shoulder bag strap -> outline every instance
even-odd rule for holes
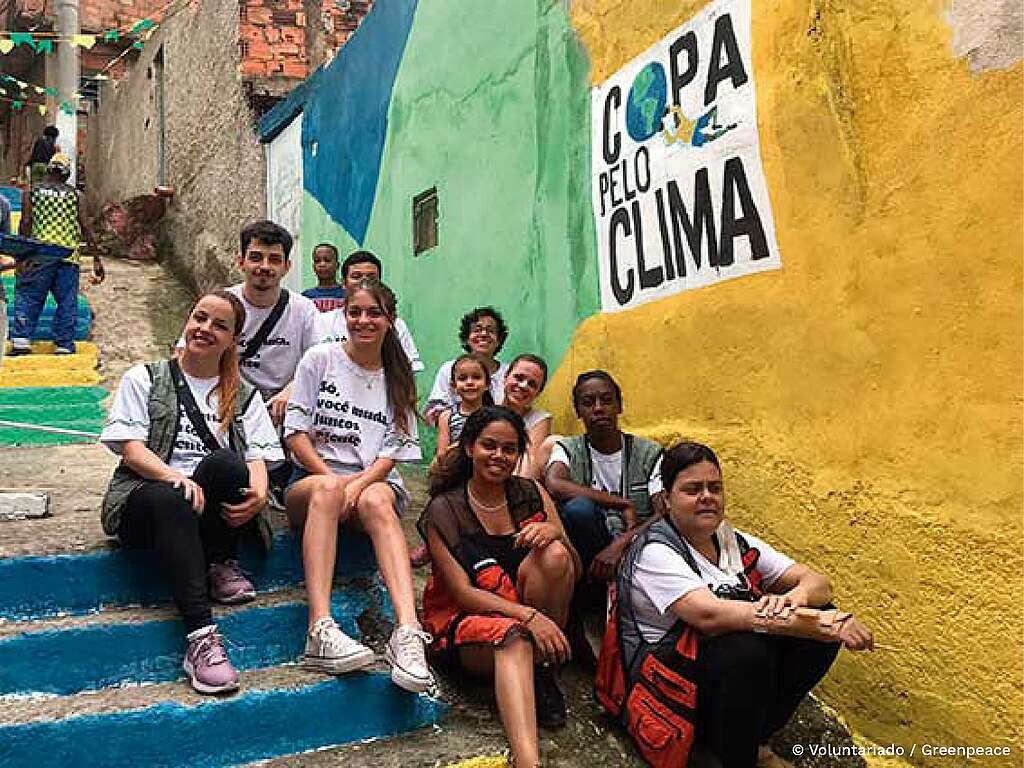
[[[212,453],[222,448],[211,432],[207,423],[196,402],[193,394],[184,377],[177,360],[171,359],[169,363],[172,378],[179,403],[184,407],[186,414],[207,450]]]
[[[278,300],[270,313],[261,325],[254,336],[248,340],[239,356],[242,361],[253,357],[266,340],[282,316],[289,301],[289,291],[282,287]]]

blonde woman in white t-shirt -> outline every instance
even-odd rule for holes
[[[303,558],[309,606],[309,628],[304,659],[306,666],[337,675],[365,667],[374,661],[373,651],[341,631],[330,614],[330,594],[336,559],[338,526],[354,523],[369,535],[397,617],[396,628],[385,649],[395,683],[408,691],[424,692],[433,686],[433,676],[425,660],[425,644],[431,639],[421,628],[416,615],[408,547],[398,518],[410,499],[395,468],[398,461],[417,462],[421,459],[415,412],[416,393],[413,372],[395,331],[395,295],[382,283],[367,280],[348,292],[345,309],[347,340],[319,345],[306,352],[298,367],[285,419],[285,439],[298,465],[286,495],[286,509],[292,525],[303,529]]]
[[[133,367],[122,377],[100,440],[121,458],[103,501],[102,520],[105,531],[127,547],[148,550],[168,583],[188,635],[184,666],[190,685],[201,694],[218,694],[238,689],[238,675],[228,658],[211,612],[210,601],[231,604],[252,601],[256,589],[240,569],[235,555],[240,532],[265,508],[269,489],[265,462],[284,459],[276,433],[260,394],[240,380],[237,345],[245,320],[245,310],[238,297],[222,289],[201,297],[191,309],[183,332],[183,345],[177,358]]]

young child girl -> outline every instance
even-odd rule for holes
[[[494,405],[490,391],[491,377],[486,361],[477,353],[468,353],[460,356],[453,363],[451,375],[451,385],[460,398],[459,403],[453,407],[444,411],[439,418],[436,455],[441,456],[449,446],[458,442],[467,418],[485,405]]]
[[[374,651],[344,634],[330,615],[330,598],[339,526],[355,523],[369,535],[396,615],[396,627],[385,650],[395,684],[409,691],[424,692],[434,684],[432,674],[425,660],[425,643],[430,640],[417,621],[408,549],[399,518],[410,499],[395,468],[397,462],[418,462],[421,457],[415,412],[416,392],[412,369],[395,332],[395,295],[381,282],[367,280],[349,289],[344,310],[347,323],[346,341],[318,345],[305,353],[297,369],[285,420],[284,434],[297,466],[286,494],[286,510],[292,525],[303,530],[303,559],[309,607],[309,629],[304,660],[307,666],[338,675],[373,663]]]

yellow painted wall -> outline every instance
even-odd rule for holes
[[[859,732],[877,742],[1021,745],[1022,681],[1022,342],[1022,65],[974,74],[952,51],[945,3],[926,0],[754,0],[753,52],[761,146],[782,256],[783,269],[695,290],[621,314],[594,316],[581,325],[544,399],[565,431],[575,426],[567,393],[577,372],[593,367],[609,368],[623,382],[628,427],[668,443],[684,436],[710,441],[725,461],[730,513],[742,525],[832,576],[841,604],[868,620],[880,641],[899,649],[860,656],[844,653],[821,690]],[[577,0],[571,4],[574,23],[592,59],[596,84],[706,4],[665,0]]]

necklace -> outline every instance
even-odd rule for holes
[[[374,379],[378,376],[379,371],[367,371],[357,364],[350,360],[347,361],[349,368],[355,376],[365,384],[367,390],[373,390]]]
[[[508,504],[507,499],[503,497],[502,501],[496,505],[489,505],[482,502],[473,492],[469,485],[467,483],[467,490],[470,501],[483,512],[488,513],[494,513],[507,508]]]

